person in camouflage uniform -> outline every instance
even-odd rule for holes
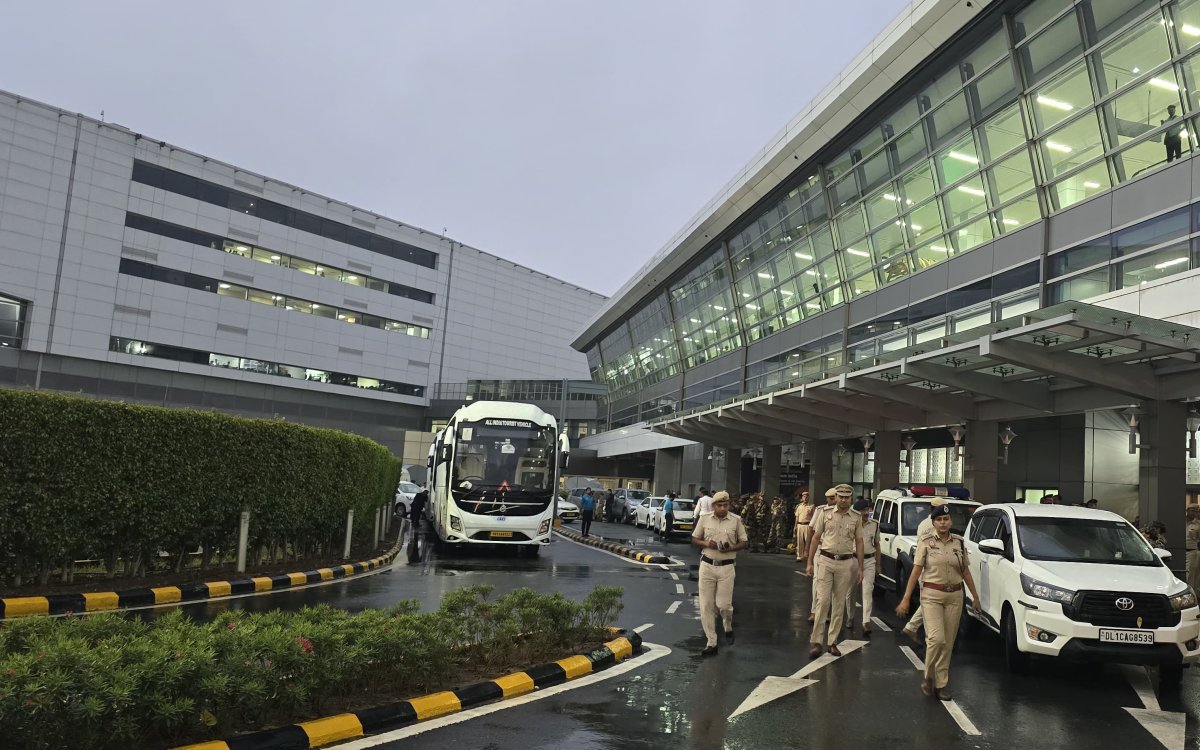
[[[767,535],[769,528],[767,521],[767,508],[760,493],[753,493],[749,498],[742,516],[751,544],[751,551],[760,552],[764,550]]]
[[[785,548],[792,539],[790,517],[786,501],[781,497],[776,496],[770,507],[770,529],[768,537],[768,551],[774,552]]]
[[[749,496],[748,494],[742,494],[736,497],[731,497],[730,506],[730,511],[736,515],[740,516],[744,516],[743,512],[747,504]]]

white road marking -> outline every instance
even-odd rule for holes
[[[1167,750],[1183,750],[1185,741],[1186,714],[1162,710],[1156,695],[1147,669],[1143,667],[1124,666],[1121,668],[1144,706],[1140,709],[1125,707],[1126,711]]]
[[[626,563],[641,567],[646,568],[647,564],[609,551],[601,548],[579,542],[564,535],[558,533],[558,537],[562,540],[567,541],[594,551],[603,554],[611,556]]]
[[[670,566],[666,564],[660,564],[660,568],[666,570],[668,570]]]
[[[683,602],[677,600],[672,603],[666,610],[666,614],[674,614],[678,609]]]
[[[966,715],[962,708],[954,701],[937,701],[943,705],[965,734],[972,736],[981,736],[982,734]],[[924,671],[926,665],[909,646],[900,646],[900,649],[918,671]]]
[[[911,648],[907,646],[901,646],[900,650],[906,655],[909,660],[918,671],[924,671],[925,667],[923,660],[919,658]]]
[[[877,617],[872,617],[871,622],[885,632],[892,632],[892,629],[883,621]]]
[[[574,689],[586,686],[621,675],[670,654],[671,648],[657,644],[643,643],[644,653],[600,672],[515,698],[471,709],[382,734],[362,738],[338,745],[339,750],[364,750],[490,714],[499,711],[524,705]]]
[[[652,623],[647,623],[634,628],[634,632],[639,633],[639,634],[653,627],[655,625]]]
[[[678,573],[672,572],[671,571],[670,576],[673,580],[679,581],[679,577]]]
[[[1151,680],[1146,668],[1124,665],[1121,669],[1137,694],[1145,709],[1157,711],[1162,709],[1155,694]]]
[[[683,584],[677,582],[676,587],[676,593],[679,594],[684,594],[685,592]]]
[[[816,679],[807,679],[808,675],[841,658],[827,653],[810,662],[795,673],[787,677],[775,676],[767,676],[743,701],[728,718],[732,718],[817,683]],[[847,640],[838,644],[842,657],[865,646],[867,641]]]

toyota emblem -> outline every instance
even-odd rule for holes
[[[1132,610],[1134,607],[1134,601],[1128,597],[1120,597],[1115,600],[1115,606],[1119,609],[1125,611]]]

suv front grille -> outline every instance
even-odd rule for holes
[[[1095,625],[1128,628],[1153,628],[1174,626],[1180,623],[1180,614],[1171,610],[1167,597],[1157,594],[1112,592],[1102,591],[1080,591],[1075,596],[1070,607],[1064,607],[1064,611],[1070,619]],[[1116,601],[1123,598],[1133,600],[1133,607],[1127,610],[1118,608]]]

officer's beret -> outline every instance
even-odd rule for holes
[[[867,499],[863,499],[854,503],[853,510],[861,512],[865,510],[870,507],[870,503]]]
[[[930,518],[932,519],[944,516],[949,516],[950,512],[949,507],[943,504],[931,507]]]

